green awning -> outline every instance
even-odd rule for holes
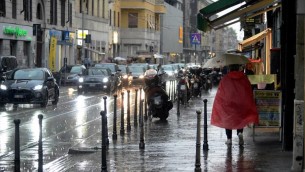
[[[204,8],[201,9],[200,12],[204,17],[208,17],[217,13],[231,7],[240,3],[244,1],[245,0],[220,0],[218,1],[213,3]]]

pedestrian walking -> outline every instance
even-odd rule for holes
[[[240,69],[239,65],[233,64],[235,65],[229,65],[229,72],[221,79],[215,98],[213,105],[211,119],[211,125],[217,126],[221,128],[225,128],[227,139],[226,144],[231,145],[232,143],[232,130],[237,128],[237,134],[239,138],[239,145],[244,145],[243,134],[243,128],[247,125],[251,123],[258,124],[258,114],[254,100],[251,85],[247,77]]]

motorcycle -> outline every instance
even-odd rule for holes
[[[201,74],[200,75],[201,79],[202,89],[206,92],[208,92],[211,88],[212,90],[212,83],[210,78],[209,75],[207,75],[203,73]]]
[[[201,97],[201,83],[199,79],[199,77],[198,79],[196,75],[195,75],[194,74],[190,81],[191,83],[192,96],[196,97],[200,96],[198,97]]]
[[[178,93],[178,99],[182,104],[186,104],[190,99],[190,89],[189,85],[188,78],[184,76],[179,76],[178,81],[177,89]]]
[[[145,91],[148,109],[148,112],[149,116],[156,118],[160,118],[160,120],[165,120],[167,119],[169,115],[169,109],[170,111],[173,107],[173,103],[169,100],[169,97],[166,92],[162,86],[161,75],[163,74],[158,74],[157,70],[151,69],[150,69],[145,72],[144,79],[146,86],[144,90]]]

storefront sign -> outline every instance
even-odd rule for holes
[[[274,126],[272,127],[277,127],[281,126],[281,92],[276,90],[254,90],[254,96],[256,105],[259,115],[259,126],[264,126],[269,127]]]
[[[50,46],[49,59],[48,66],[49,64],[49,68],[51,71],[55,71],[56,69],[55,63],[56,55],[56,54],[57,38],[54,36],[51,37]]]
[[[28,32],[27,30],[22,29],[18,27],[14,27],[9,26],[5,27],[4,26],[3,32],[4,34],[9,35],[15,35],[17,39],[19,37],[23,37],[27,36]]]

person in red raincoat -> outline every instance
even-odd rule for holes
[[[243,129],[246,125],[251,123],[258,124],[258,114],[256,106],[253,98],[253,94],[252,90],[251,85],[247,77],[240,69],[240,65],[229,65],[229,73],[224,76],[221,80],[214,100],[212,111],[211,120],[211,124],[226,129],[227,140],[225,144],[232,145],[232,130],[237,128],[237,134],[239,138],[239,144],[242,145],[244,144],[243,137]]]

